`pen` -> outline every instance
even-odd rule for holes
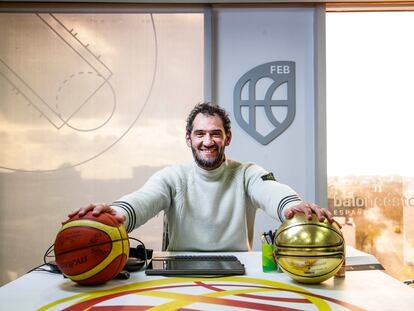
[[[264,236],[266,240],[267,244],[272,244],[271,237],[268,236],[268,233],[264,233]]]
[[[272,244],[273,244],[273,234],[271,230],[269,230],[268,234]]]

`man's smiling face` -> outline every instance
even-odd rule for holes
[[[223,123],[220,117],[216,115],[213,116],[206,114],[199,113],[195,118],[193,122],[193,128],[190,135],[186,136],[187,145],[192,149],[193,156],[198,166],[207,170],[211,170],[219,167],[225,158],[224,152],[226,146],[230,143],[231,137],[231,132],[226,134],[224,128]]]

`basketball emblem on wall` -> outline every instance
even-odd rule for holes
[[[286,130],[294,120],[296,107],[295,92],[295,62],[291,61],[275,61],[260,65],[250,70],[241,77],[237,82],[234,89],[234,113],[237,123],[250,135],[256,140],[263,145],[267,145]]]

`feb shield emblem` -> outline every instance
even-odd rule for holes
[[[286,130],[294,120],[296,107],[295,94],[295,62],[291,61],[276,61],[260,65],[250,70],[241,77],[236,84],[234,90],[234,110],[235,118],[238,123],[244,130],[261,144],[266,145],[276,138]],[[259,131],[258,126],[260,122],[270,124],[266,130]],[[262,119],[258,119],[259,111]]]

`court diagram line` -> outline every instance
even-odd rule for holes
[[[0,54],[0,80],[11,86],[10,94],[18,96],[43,119],[52,125],[52,129],[60,130],[64,127],[80,132],[89,132],[97,130],[106,125],[112,119],[118,122],[122,115],[116,114],[117,102],[116,90],[110,82],[114,74],[111,68],[102,59],[100,53],[94,54],[91,49],[100,50],[96,42],[84,43],[88,40],[88,33],[77,33],[73,28],[67,26],[66,19],[47,13],[30,14],[24,19],[20,33],[16,34],[16,41],[11,40],[12,44],[8,50],[13,50],[17,52],[4,55]],[[150,45],[154,47],[151,53],[152,67],[146,78],[148,85],[140,100],[132,104],[120,103],[136,110],[128,115],[129,121],[122,128],[117,127],[113,135],[114,139],[109,141],[98,150],[81,152],[76,160],[62,159],[66,163],[71,165],[38,168],[17,167],[0,163],[0,169],[18,172],[49,172],[58,171],[79,166],[95,159],[116,145],[136,124],[147,105],[152,94],[157,75],[158,61],[158,42],[155,22],[152,14],[145,14],[149,24]],[[28,28],[32,29],[33,25],[36,29],[36,39],[26,37]],[[140,48],[147,48],[139,41],[137,36],[132,36]],[[8,102],[12,104],[23,104],[17,99],[16,103]],[[117,69],[129,70],[129,67],[122,67]],[[62,140],[69,135],[65,131]],[[124,108],[120,104],[119,109]],[[49,64],[50,59],[54,62]],[[43,53],[42,57],[37,55]]]
[[[76,37],[77,33],[73,33],[73,29],[70,30],[63,25],[53,14],[35,14],[54,32],[72,49],[87,63],[98,73],[104,77],[107,81],[112,75],[111,70],[88,48],[89,44],[84,44]]]
[[[108,80],[110,79],[113,74],[106,64],[88,48],[89,44],[84,44],[76,37],[77,33],[73,33],[73,29],[69,30],[53,14],[46,13],[44,14],[35,14],[40,20],[43,23],[61,40],[85,63],[95,72],[97,77],[101,80],[96,88],[80,103],[76,103],[75,108],[68,116],[64,116],[58,111],[59,107],[48,102],[20,75],[3,60],[0,57],[0,73],[29,103],[35,109],[58,130],[66,125],[75,130],[84,131],[88,131],[95,130],[105,125],[113,115],[116,107],[116,101],[114,96],[112,111],[109,112],[109,117],[104,120],[101,125],[91,129],[81,129],[70,125],[69,121],[98,93],[104,85],[108,85],[111,91],[114,91]]]

